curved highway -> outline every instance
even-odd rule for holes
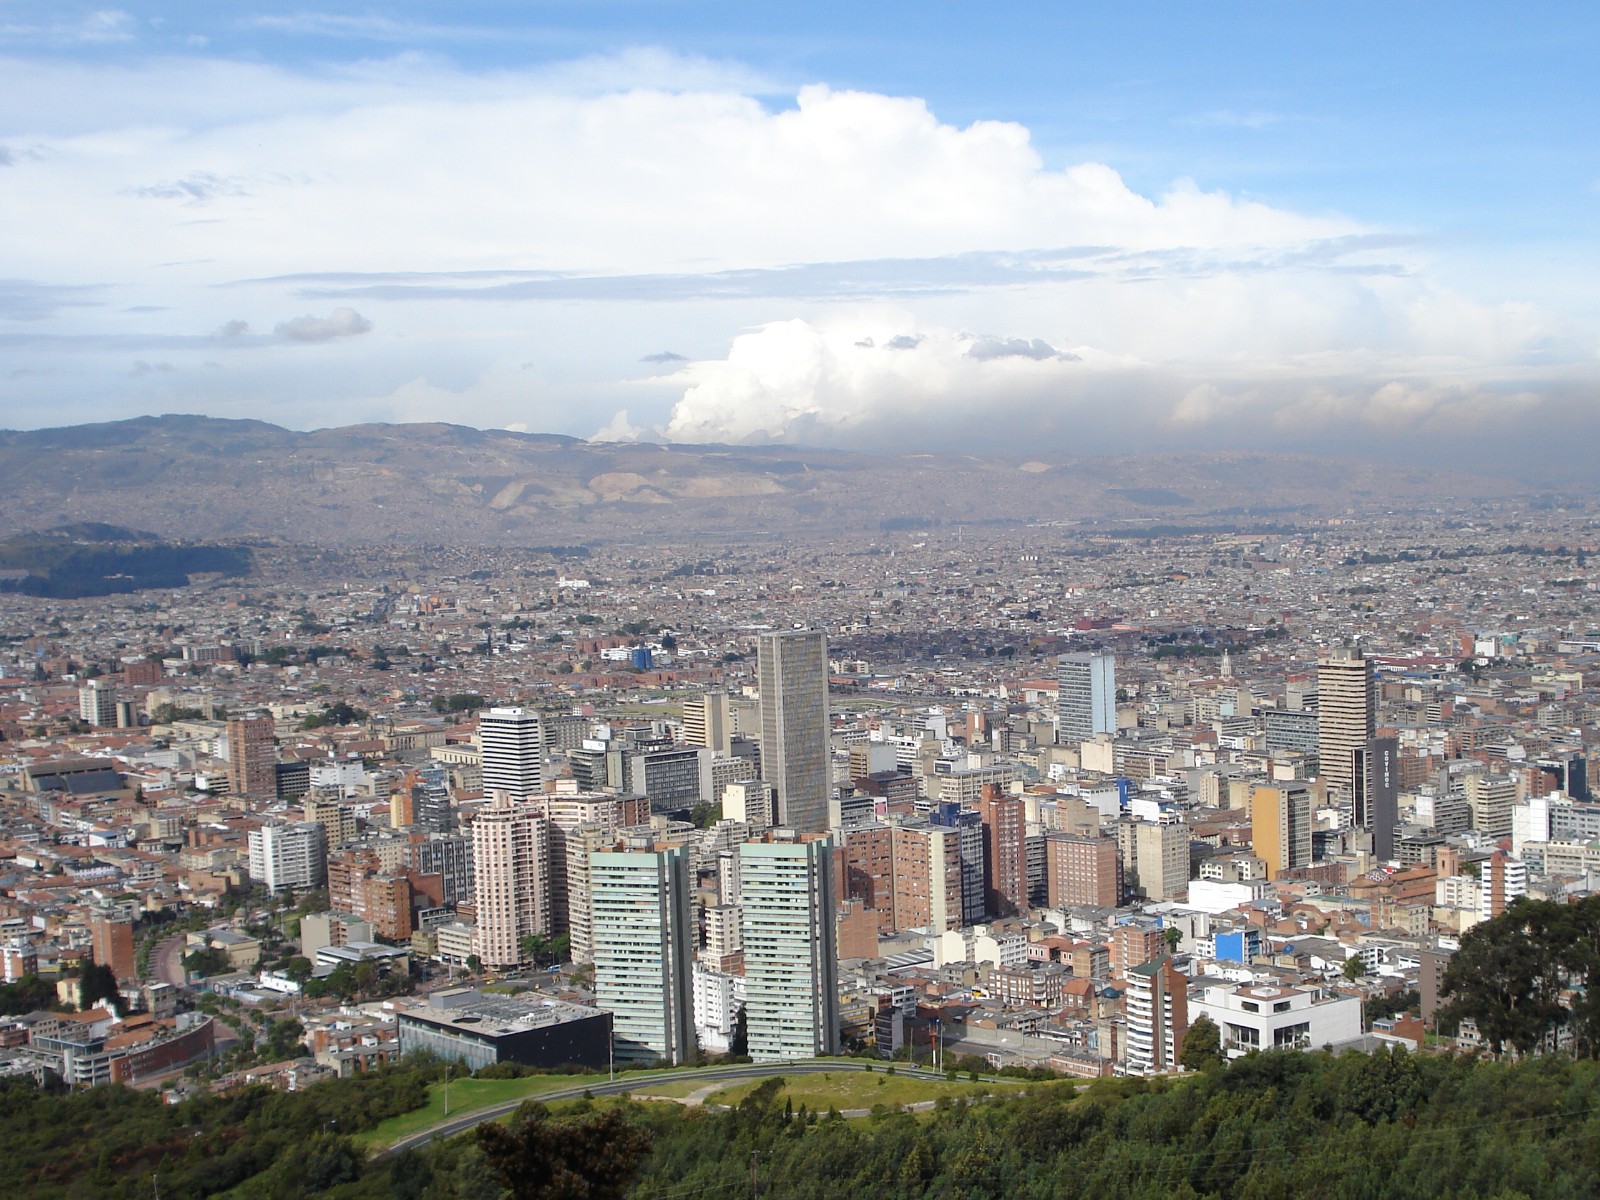
[[[780,1063],[744,1064],[699,1068],[687,1068],[658,1073],[623,1075],[613,1081],[591,1076],[576,1077],[584,1081],[573,1086],[535,1094],[477,1109],[458,1117],[448,1118],[420,1132],[406,1136],[377,1152],[377,1157],[419,1147],[439,1137],[451,1137],[484,1122],[512,1112],[527,1100],[547,1102],[581,1098],[586,1092],[591,1095],[616,1095],[646,1090],[653,1084],[700,1080],[731,1083],[773,1077],[851,1071],[883,1071],[892,1066],[898,1075],[931,1080],[945,1080],[944,1073],[900,1063],[884,1063],[867,1060],[800,1060]]]

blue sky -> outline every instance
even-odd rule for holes
[[[921,5],[690,3],[82,6],[0,0],[0,425],[22,427],[171,410],[259,416],[300,427],[354,420],[445,419],[588,435],[883,443],[971,444],[1117,448],[1134,432],[1156,444],[1442,448],[1488,434],[1501,447],[1592,429],[1597,323],[1600,10],[1588,6],[1177,4]]]

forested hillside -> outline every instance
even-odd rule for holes
[[[243,1197],[294,1196],[576,1200],[737,1200],[755,1188],[769,1200],[1116,1198],[1458,1197],[1462,1200],[1593,1196],[1600,1193],[1600,1064],[1552,1057],[1512,1065],[1397,1053],[1373,1056],[1270,1053],[1181,1079],[1044,1085],[1019,1098],[942,1102],[930,1113],[881,1111],[861,1121],[787,1108],[771,1082],[726,1113],[655,1104],[580,1102],[552,1109],[526,1104],[520,1121],[423,1150],[367,1160],[348,1135],[421,1103],[422,1074],[414,1067],[283,1095],[259,1093],[165,1107],[152,1095],[107,1088],[49,1097],[17,1083],[0,1092],[0,1184],[8,1198],[149,1196],[156,1174],[165,1200],[221,1194]]]

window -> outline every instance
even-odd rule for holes
[[[1240,1004],[1244,1011],[1252,1013],[1259,1013],[1260,1009],[1259,1005],[1255,1002],[1251,1001],[1244,1001]]]
[[[1274,1034],[1274,1047],[1280,1049],[1304,1049],[1310,1046],[1309,1023],[1299,1023],[1282,1027],[1276,1030]]]

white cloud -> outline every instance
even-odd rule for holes
[[[616,412],[608,423],[589,437],[590,442],[632,442],[638,440],[647,431],[631,424],[627,409],[621,409]]]
[[[373,328],[371,322],[350,307],[340,307],[334,309],[326,318],[308,314],[280,323],[274,329],[275,334],[290,340],[304,342],[324,342],[338,338],[365,334]]]
[[[1497,429],[1508,412],[1526,415],[1560,386],[1594,373],[1594,332],[1526,301],[1488,303],[1440,284],[1430,257],[1444,252],[1349,216],[1297,213],[1181,181],[1141,195],[1110,164],[1045,162],[1024,126],[983,120],[960,128],[941,120],[919,99],[807,86],[773,106],[761,101],[771,84],[730,63],[674,56],[651,48],[526,72],[465,73],[421,55],[304,71],[200,57],[90,67],[45,59],[0,61],[0,317],[31,319],[26,367],[42,382],[22,400],[48,412],[59,401],[100,404],[95,372],[122,377],[127,371],[127,339],[193,338],[160,353],[173,367],[217,353],[216,339],[262,351],[230,356],[229,389],[248,397],[294,395],[281,419],[309,423],[334,410],[353,419],[431,418],[634,437],[655,426],[690,440],[969,437],[1021,439],[1047,429],[1303,442],[1314,428],[1351,427],[1409,436],[1445,424]],[[296,14],[280,32],[410,36],[406,27],[363,17]],[[280,340],[340,343],[308,386],[305,356],[249,332],[272,329]],[[665,369],[650,380],[618,385],[644,362]],[[216,386],[216,406],[246,402]]]
[[[1011,339],[975,336],[946,329],[926,329],[913,334],[892,332],[909,322],[903,314],[883,313],[867,328],[855,316],[819,327],[802,320],[775,322],[735,338],[725,359],[696,362],[676,372],[687,384],[663,432],[674,440],[694,442],[779,440],[841,442],[865,428],[880,438],[894,425],[906,431],[974,402],[992,410],[1012,411],[1057,389],[1074,387],[1079,376],[1093,367],[1068,354],[973,355],[974,348],[1007,344]]]
[[[1337,373],[1311,356],[1298,367],[1243,361],[1149,361],[1080,344],[1059,352],[1043,339],[985,336],[927,327],[894,337],[916,345],[899,353],[885,353],[884,330],[906,328],[907,315],[887,311],[875,321],[859,312],[818,325],[801,320],[775,322],[735,337],[724,358],[693,362],[670,376],[684,388],[661,432],[673,440],[688,442],[786,442],[890,448],[910,444],[1050,445],[1096,450],[1190,445],[1340,447],[1375,438],[1456,440],[1489,431],[1511,432],[1570,391],[1571,377],[1547,373],[1531,387],[1507,388],[1480,372],[1440,366],[1437,378],[1395,375],[1399,368],[1371,360],[1365,373]],[[992,346],[1016,347],[1019,352],[984,355],[973,351]]]
[[[53,22],[47,25],[16,23],[0,23],[0,42],[44,43],[51,45],[96,45],[130,41],[136,34],[138,21],[130,14],[121,10],[94,10],[73,21]]]

